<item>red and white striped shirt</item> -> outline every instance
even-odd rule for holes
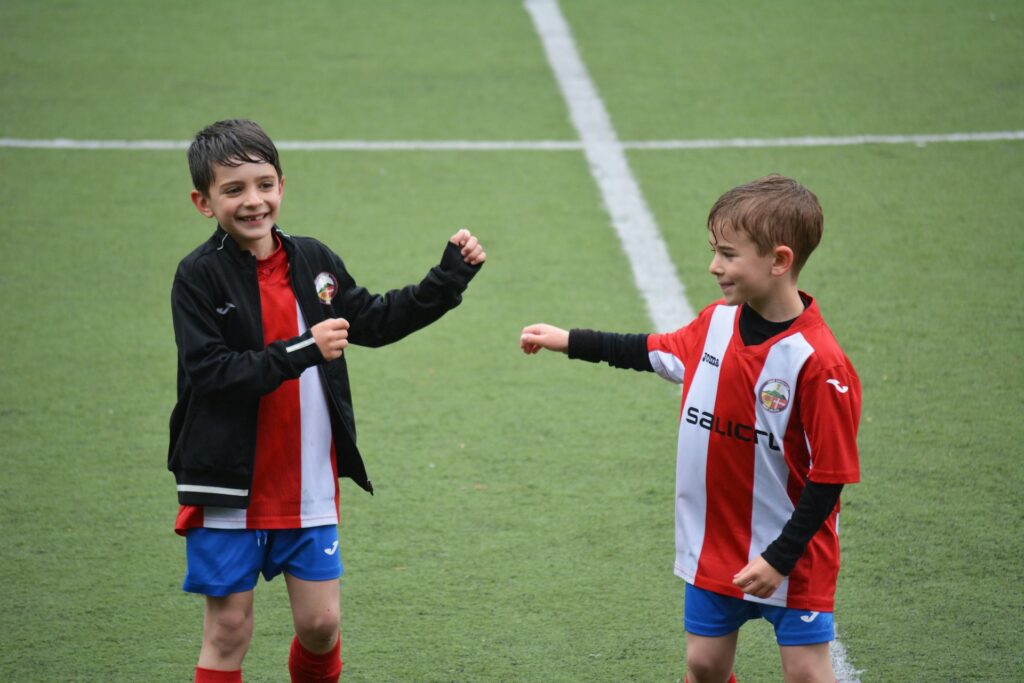
[[[759,599],[744,593],[731,583],[734,575],[776,539],[791,516],[807,480],[825,484],[855,483],[860,479],[856,438],[861,398],[859,379],[812,301],[787,330],[757,345],[745,346],[738,331],[739,307],[713,303],[689,325],[675,332],[648,336],[648,354],[655,373],[684,386],[677,453],[675,573],[695,586],[724,595],[803,610],[832,611],[839,564],[838,505],[779,588],[769,599]]]
[[[259,407],[255,461],[249,508],[239,509],[205,506],[181,506],[174,529],[183,535],[187,528],[200,527],[230,529],[285,529],[337,524],[339,492],[330,421],[324,392],[317,365],[305,370],[298,379],[285,381],[274,391],[261,397]],[[289,267],[286,253],[279,243],[275,252],[257,265],[265,346],[276,340],[293,338],[306,332],[306,325],[290,285]]]

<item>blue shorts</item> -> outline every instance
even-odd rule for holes
[[[186,536],[187,567],[183,587],[184,591],[217,597],[252,590],[256,584],[260,572],[268,582],[283,571],[299,579],[317,581],[336,579],[342,575],[343,569],[338,541],[338,528],[335,524],[301,529],[262,530],[194,528],[188,530]]]
[[[774,626],[777,643],[781,646],[793,646],[817,644],[834,641],[834,621],[832,612],[817,612],[774,606],[719,594],[698,588],[687,582],[685,594],[684,623],[686,631],[695,635],[709,637],[719,637],[733,633],[750,619],[763,617]]]

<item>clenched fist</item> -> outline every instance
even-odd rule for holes
[[[349,325],[348,321],[342,318],[330,318],[315,325],[311,328],[311,332],[321,353],[325,360],[331,361],[340,357],[348,344],[348,333]]]

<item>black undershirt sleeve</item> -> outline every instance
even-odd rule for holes
[[[789,575],[804,552],[810,540],[822,526],[837,504],[843,484],[822,484],[809,481],[803,491],[791,517],[776,540],[772,542],[761,555],[775,570],[784,575]]]
[[[594,363],[605,362],[614,367],[639,371],[653,372],[647,348],[647,334],[622,334],[596,331],[587,329],[571,329],[569,335],[568,354],[569,358],[583,360]]]

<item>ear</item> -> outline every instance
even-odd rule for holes
[[[772,276],[779,277],[791,271],[794,261],[794,251],[789,247],[784,245],[780,245],[773,248],[773,260],[771,268],[771,272]]]
[[[210,206],[209,197],[203,193],[195,189],[193,189],[190,194],[190,199],[198,211],[203,215],[207,217],[213,217],[213,211]]]

